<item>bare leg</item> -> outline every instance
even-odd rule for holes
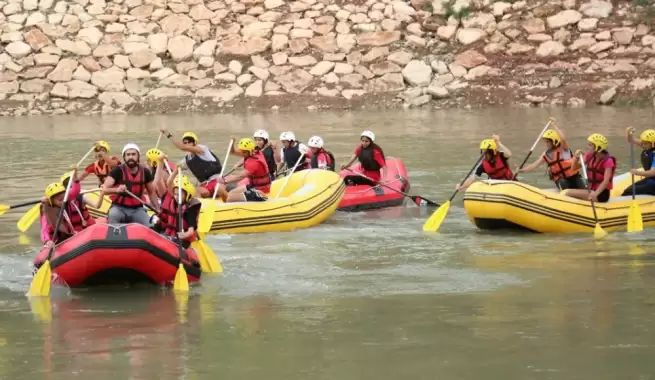
[[[244,194],[246,190],[246,186],[240,186],[230,191],[227,195],[226,202],[245,202],[246,200],[245,196]]]
[[[583,200],[588,200],[589,195],[589,191],[580,189],[570,189],[566,191],[565,195],[571,197]]]

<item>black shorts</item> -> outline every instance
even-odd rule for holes
[[[599,194],[598,194],[597,198],[599,203],[603,203],[608,202],[608,201],[610,197],[610,190],[606,189],[604,191]]]
[[[246,201],[251,202],[257,202],[266,201],[267,199],[264,195],[264,194],[248,185],[247,184],[245,193],[244,194]]]

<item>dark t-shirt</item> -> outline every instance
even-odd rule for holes
[[[123,175],[121,169],[122,165],[118,165],[110,171],[108,175],[115,180],[115,185],[123,184]],[[153,182],[154,176],[149,168],[144,168],[145,184]],[[130,168],[127,168],[129,173]]]
[[[482,164],[480,164],[477,168],[475,174],[479,177],[483,175],[481,174],[486,174],[488,175],[490,173],[486,173]],[[501,159],[507,160],[503,152],[500,152]]]
[[[201,204],[199,204],[191,207],[187,209],[183,217],[188,227],[189,228],[193,228],[197,231],[198,227],[198,225],[197,227],[199,214],[201,208]]]

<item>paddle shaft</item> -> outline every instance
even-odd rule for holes
[[[144,206],[155,213],[155,214],[160,215],[160,212],[155,209],[150,205],[148,204],[139,197],[134,194],[128,190],[126,190],[125,193],[137,200]]]
[[[161,132],[160,131],[155,147],[155,149],[157,149],[160,143],[163,133]]]
[[[356,172],[348,168],[344,168],[350,172],[360,176],[374,183],[378,182],[377,183],[377,186],[381,186],[386,188],[397,193],[409,198],[411,198],[415,197],[399,190],[393,188],[387,185],[373,180],[369,177],[361,173]],[[425,200],[436,204],[436,202],[434,202],[422,197],[418,197]]]
[[[474,171],[479,165],[483,158],[485,153],[483,152],[478,159],[474,165],[470,170],[466,176],[464,178],[460,184],[461,187],[471,175]],[[452,201],[455,197],[459,191],[459,189],[457,189],[450,198],[448,202],[452,202]]]
[[[220,178],[224,178],[224,173],[230,154],[232,150],[234,141],[230,140],[223,163],[222,167],[221,168]],[[212,200],[214,200],[215,199],[219,189],[220,185],[217,180],[217,182],[212,196]]]
[[[59,228],[68,202],[70,191],[72,184],[73,180],[70,180],[67,185],[63,201],[61,207],[55,226],[52,238],[53,238],[53,243],[56,238],[59,232]],[[48,254],[45,261],[49,261],[55,249],[55,244],[49,250]]]
[[[79,167],[90,154],[94,151],[96,147],[94,145],[83,157],[77,164],[76,167]]]
[[[630,152],[631,168],[634,169],[635,167],[635,157],[634,150],[633,137],[631,133],[630,136]],[[631,179],[632,185],[631,183],[632,191],[632,197],[633,201],[635,200],[636,192],[635,178],[634,173],[631,173]]]
[[[581,164],[583,175],[589,195],[591,192],[591,190],[588,178],[586,166],[584,160],[584,156],[581,154],[579,157]],[[594,218],[597,224],[598,222],[597,212],[596,209],[595,204],[593,200],[590,200],[594,217]]]
[[[548,129],[553,121],[552,117],[544,127],[535,141],[529,152],[519,167],[515,172],[512,179],[514,180],[518,174],[518,170],[523,168],[531,156],[531,155],[536,147],[536,146],[541,139],[546,130]]]
[[[286,186],[287,185],[290,178],[302,160],[305,159],[305,155],[301,152],[300,156],[291,170],[291,173],[285,178],[285,182],[284,183],[278,192],[276,196],[277,199],[281,194],[283,190]]]

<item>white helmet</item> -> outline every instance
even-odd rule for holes
[[[286,132],[281,133],[280,138],[281,141],[294,141],[296,140],[294,132],[288,131]]]
[[[314,136],[310,138],[308,142],[308,146],[311,148],[322,148],[324,144],[324,142],[322,138],[318,136]]]
[[[140,155],[140,150],[138,146],[134,143],[129,143],[125,145],[122,150],[122,155],[124,155],[127,150],[133,149],[137,151]]]
[[[362,137],[366,137],[370,139],[373,143],[375,140],[375,135],[372,131],[368,130],[366,130],[359,136]]]
[[[259,130],[255,132],[253,137],[256,138],[261,138],[267,140],[269,140],[269,134],[264,130]]]

